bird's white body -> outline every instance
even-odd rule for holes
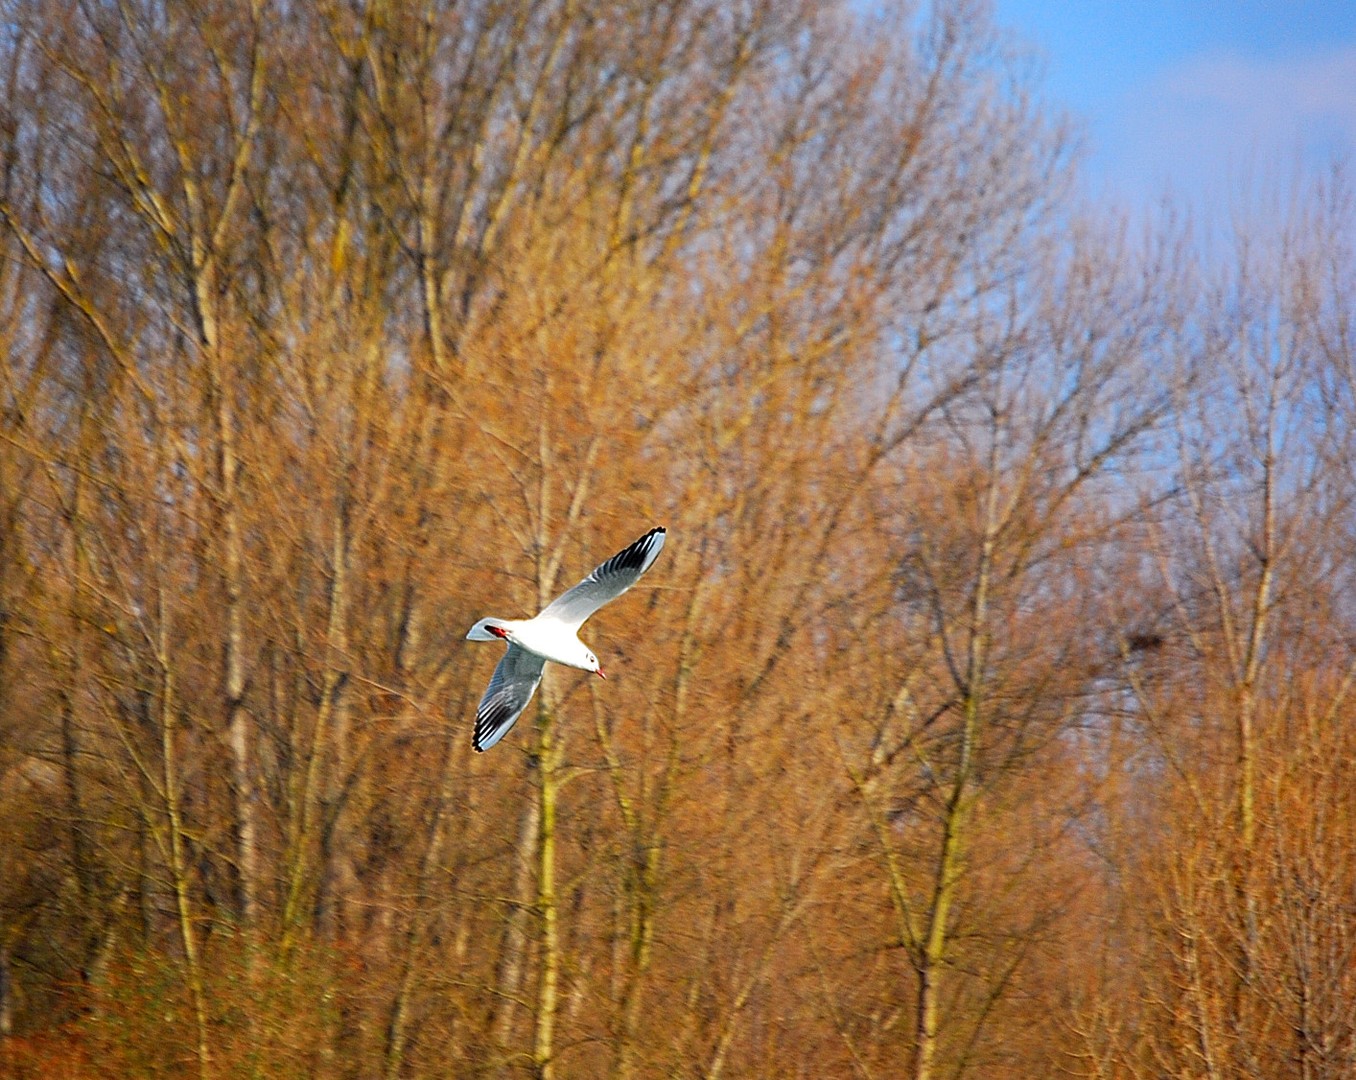
[[[577,628],[553,619],[538,617],[529,620],[485,619],[478,622],[467,635],[468,640],[487,641],[502,639],[546,660],[591,672],[600,671],[598,659],[577,636]],[[496,634],[490,627],[504,631]]]
[[[544,663],[548,661],[604,675],[596,655],[578,638],[578,629],[594,612],[629,589],[653,564],[664,544],[666,530],[661,527],[652,530],[603,563],[578,584],[560,596],[531,620],[480,619],[467,634],[467,640],[481,641],[505,640],[509,648],[497,666],[478,708],[473,740],[475,751],[487,750],[505,735],[529,703],[541,679]]]

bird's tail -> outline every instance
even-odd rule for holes
[[[507,621],[493,618],[485,618],[477,622],[466,635],[466,640],[479,641],[494,641],[502,639],[502,634],[496,634],[489,628],[505,629]]]

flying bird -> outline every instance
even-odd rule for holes
[[[510,729],[527,706],[541,680],[546,660],[588,671],[606,679],[596,655],[576,636],[583,623],[604,605],[625,593],[653,565],[665,542],[666,528],[656,527],[598,566],[583,580],[550,603],[534,618],[523,620],[485,618],[476,623],[467,634],[467,641],[507,641],[507,651],[497,666],[477,710],[473,739],[473,748],[481,753],[496,744]]]

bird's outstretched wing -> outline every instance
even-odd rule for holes
[[[504,656],[496,667],[487,689],[478,707],[473,737],[473,747],[478,752],[483,752],[495,744],[508,732],[529,703],[542,677],[544,662],[542,658],[510,643]]]
[[[666,529],[658,526],[598,566],[582,581],[551,602],[536,618],[544,620],[554,620],[576,629],[596,611],[628,590],[653,564],[665,542]]]

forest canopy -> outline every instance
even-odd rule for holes
[[[19,1077],[985,1077],[1348,1077],[1356,1074],[1356,609],[1353,604],[1356,259],[1350,184],[1341,168],[1252,191],[1208,244],[1183,207],[1131,219],[1079,197],[1076,129],[1044,103],[1028,57],[978,0],[895,7],[831,0],[0,0],[0,1072]],[[635,590],[585,628],[610,680],[553,666],[517,728],[487,755],[471,752],[471,721],[500,649],[462,641],[477,618],[529,616],[608,554],[656,524],[669,528],[665,554]]]

